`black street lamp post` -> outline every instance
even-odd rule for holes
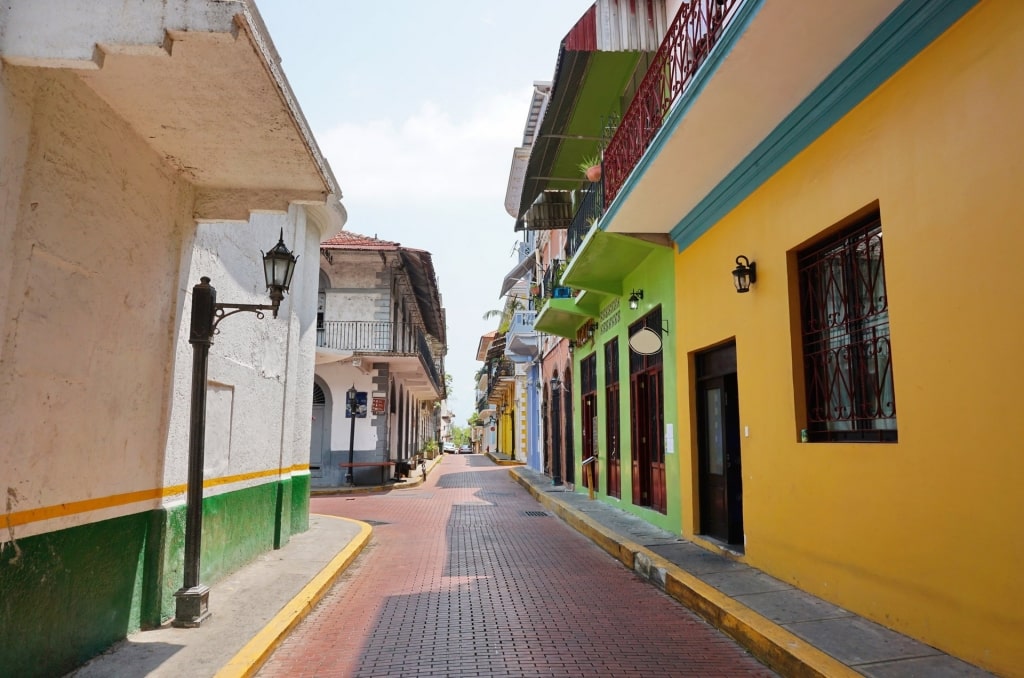
[[[357,411],[357,391],[354,385],[347,391],[347,403],[350,419],[350,435],[348,461],[347,471],[345,479],[345,483],[350,486],[354,486],[353,466],[354,450],[354,434]]]
[[[219,322],[228,316],[241,312],[252,312],[262,319],[266,310],[271,311],[276,319],[280,303],[289,288],[297,257],[283,244],[283,228],[277,245],[263,256],[267,289],[272,303],[268,305],[246,304],[220,304],[216,302],[216,290],[211,286],[209,277],[201,276],[201,282],[193,287],[189,342],[193,347],[193,354],[186,506],[186,516],[183,587],[175,593],[177,611],[171,625],[177,627],[199,627],[210,615],[208,600],[210,587],[200,584],[200,555],[201,547],[207,380],[209,351]]]

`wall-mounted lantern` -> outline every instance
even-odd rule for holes
[[[638,290],[633,290],[628,300],[629,307],[632,311],[638,309],[639,305],[639,301],[644,298],[644,291],[642,288]]]
[[[745,255],[740,255],[735,258],[736,267],[732,272],[737,293],[745,293],[749,291],[750,285],[756,282],[756,263],[750,261]]]

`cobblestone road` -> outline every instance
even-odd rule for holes
[[[422,486],[385,493],[312,499],[312,512],[360,519],[375,525],[371,542],[319,605],[283,643],[260,672],[260,678],[307,676],[774,676],[736,644],[650,584],[644,582],[554,516],[547,515],[530,495],[510,479],[506,470],[477,455],[446,456]]]

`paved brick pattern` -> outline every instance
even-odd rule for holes
[[[547,515],[530,495],[510,479],[506,470],[477,455],[447,456],[420,488],[346,497],[313,498],[312,511],[365,520],[375,526],[370,544],[317,607],[283,643],[260,672],[262,678],[278,676],[766,676],[775,675],[736,644],[650,584],[644,582],[554,516]]]

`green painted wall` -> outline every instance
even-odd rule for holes
[[[291,513],[290,534],[297,534],[307,531],[309,527],[310,475],[306,474],[293,476],[291,480]]]
[[[129,634],[141,628],[156,626],[174,615],[174,592],[182,586],[185,506],[163,508],[0,544],[0,629],[6,630],[0,649],[0,675],[25,677],[63,675]],[[308,529],[309,476],[301,476],[295,479],[270,483],[204,499],[201,582],[212,584],[274,546],[275,538],[287,541],[290,535]]]
[[[622,283],[622,290],[644,289],[644,298],[636,310],[630,310],[625,297],[619,299],[619,321],[604,332],[598,332],[593,343],[576,349],[574,356],[574,376],[579,384],[580,360],[597,351],[597,408],[599,423],[598,440],[600,471],[598,499],[635,514],[658,527],[681,534],[681,506],[679,486],[680,445],[688,443],[678,439],[677,404],[677,360],[672,341],[676,310],[674,290],[674,249],[664,248],[652,252]],[[663,335],[663,376],[664,416],[666,425],[672,425],[674,433],[674,448],[666,447],[666,514],[632,504],[632,455],[631,448],[628,327],[660,304],[663,321],[667,322],[669,332]],[[606,419],[604,345],[615,337],[619,339],[619,351],[621,500],[607,495],[607,436],[604,424]],[[577,462],[576,477],[582,480],[582,436],[578,433],[582,428],[579,387],[574,386],[575,431],[574,442]],[[581,482],[577,482],[577,491],[588,492]]]
[[[139,601],[143,578],[139,577],[150,523],[147,512],[5,543],[0,550],[0,628],[6,629],[0,647],[0,674],[12,676],[43,676],[62,675],[89,659],[139,626]]]

